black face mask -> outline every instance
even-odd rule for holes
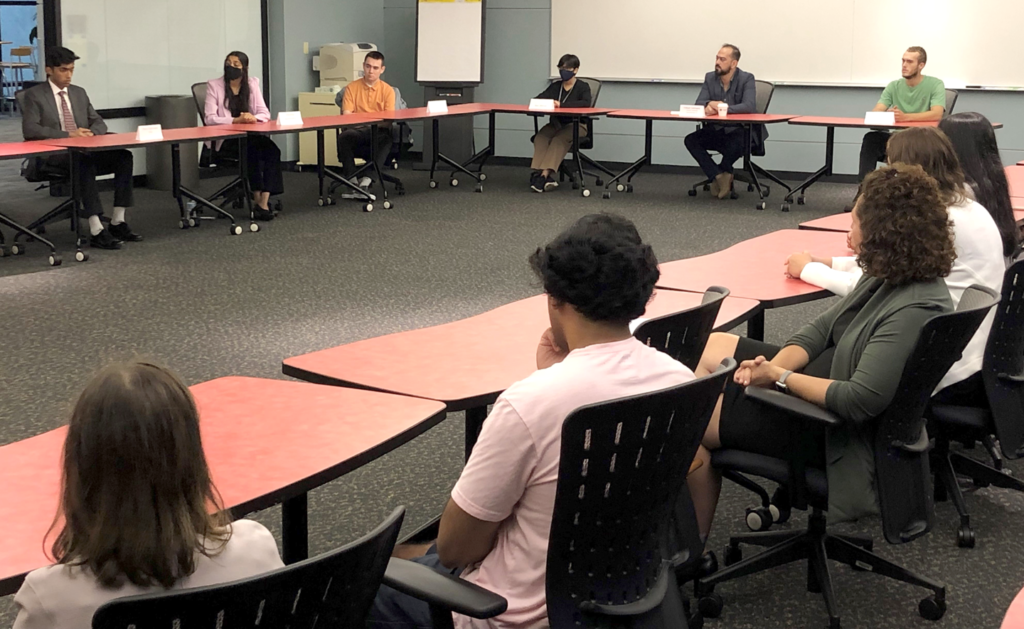
[[[224,70],[224,74],[226,79],[231,80],[235,80],[240,79],[243,75],[243,70],[229,65],[225,65]]]

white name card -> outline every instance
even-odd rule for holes
[[[159,141],[164,139],[162,132],[162,128],[160,124],[155,124],[153,125],[141,125],[137,127],[136,140],[144,142],[155,141]]]
[[[870,111],[865,114],[864,123],[868,125],[895,125],[895,112],[887,111]]]
[[[428,113],[432,115],[449,113],[448,112],[447,100],[434,100],[427,102],[427,107]]]
[[[283,111],[278,113],[277,122],[280,126],[301,126],[303,122],[301,114],[299,111]]]
[[[705,110],[703,106],[697,105],[680,105],[679,111],[670,112],[674,115],[677,115],[685,117],[705,117]]]
[[[529,105],[529,110],[534,111],[550,111],[555,109],[555,101],[552,99],[531,99]]]

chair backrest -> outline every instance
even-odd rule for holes
[[[191,88],[194,100],[199,116],[202,121],[204,126],[206,126],[205,113],[205,104],[207,92],[207,82],[194,83]]]
[[[730,358],[713,374],[669,389],[582,407],[570,414],[563,423],[557,487],[547,555],[546,592],[549,621],[552,629],[625,625],[629,618],[609,618],[597,606],[618,606],[621,612],[640,607],[643,613],[678,600],[678,589],[664,585],[670,579],[668,537],[674,510],[689,468],[726,379],[735,371],[736,363]]]
[[[381,582],[404,517],[404,508],[399,507],[376,529],[362,538],[342,548],[285,567],[266,574],[226,584],[115,599],[99,608],[93,616],[92,629],[159,629],[285,627],[300,629],[327,627],[362,628]]]
[[[730,294],[727,288],[714,286],[707,289],[701,305],[681,312],[652,319],[644,322],[634,331],[634,337],[646,344],[668,354],[673,358],[683,363],[692,370],[696,368],[707,341],[712,331],[723,301]]]
[[[774,83],[761,80],[755,80],[756,102],[756,113],[761,114],[767,113],[774,91],[775,87]]]
[[[935,316],[922,327],[913,350],[905,364],[894,400],[878,419],[874,447],[877,486],[884,534],[887,541],[894,544],[909,542],[927,533],[933,525],[933,500],[924,413],[933,391],[947,371],[961,356],[964,349],[990,310],[1000,300],[993,290],[973,285],[964,292],[956,312]]]
[[[30,46],[23,46],[19,47],[15,47],[10,50],[11,57],[18,57],[19,59],[23,57],[30,57],[33,52],[33,48]]]
[[[946,104],[943,116],[947,116],[953,113],[959,95],[956,90],[950,89],[946,89],[945,92],[946,100]]]
[[[590,107],[597,107],[598,100],[603,83],[601,80],[587,77],[577,77],[577,80],[582,81],[589,85],[592,97]]]
[[[1013,377],[1024,377],[1024,261],[1017,261],[1008,268],[1004,276],[1001,299],[996,311],[986,347],[982,368],[982,376],[995,429],[1004,456],[1009,459],[1019,458],[1017,451],[1024,443],[1024,382]]]
[[[402,97],[400,89],[397,87],[393,87],[395,95],[395,110],[403,110],[408,108],[407,104],[403,97]]]

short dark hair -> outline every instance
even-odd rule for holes
[[[385,58],[384,54],[378,51],[369,51],[364,58],[364,62],[370,59],[379,60],[382,66],[385,65]]]
[[[726,43],[722,45],[722,48],[730,48],[732,52],[732,57],[735,61],[739,61],[741,57],[741,53],[738,47],[734,45]]]
[[[558,68],[573,69],[578,69],[580,66],[580,60],[575,54],[565,54],[560,59],[558,63]]]
[[[906,53],[907,52],[917,53],[919,56],[919,63],[927,63],[927,54],[924,48],[920,46],[912,46],[907,49]]]
[[[634,224],[622,216],[606,213],[585,215],[544,247],[538,248],[529,258],[530,265],[542,283],[545,293],[560,302],[570,304],[589,321],[625,324],[643,315],[660,274],[656,257],[652,248],[643,242]]]
[[[45,67],[55,68],[69,64],[79,59],[79,58],[74,52],[67,48],[58,46],[54,47],[47,47],[45,55]]]

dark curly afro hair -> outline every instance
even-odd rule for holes
[[[621,216],[607,213],[586,215],[543,247],[537,249],[529,258],[530,265],[542,283],[545,293],[557,300],[572,305],[578,312],[591,321],[624,324],[643,315],[660,274],[653,248],[643,243],[634,223]]]

